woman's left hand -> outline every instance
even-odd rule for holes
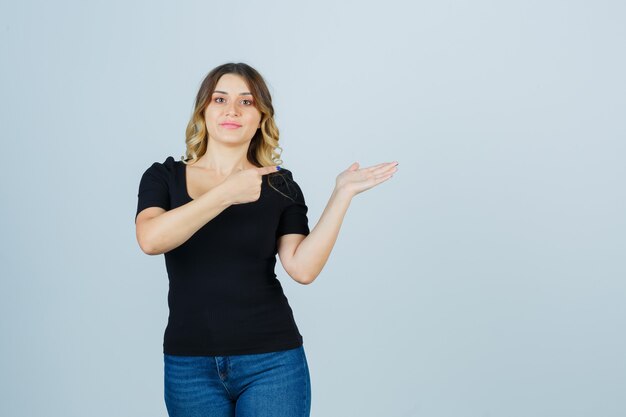
[[[360,168],[358,162],[353,163],[349,168],[338,175],[336,181],[336,189],[340,191],[348,194],[352,197],[381,183],[392,177],[397,170],[398,161],[393,162],[377,164],[370,167]]]

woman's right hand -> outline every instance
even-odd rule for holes
[[[233,204],[242,204],[257,201],[261,195],[262,176],[277,171],[276,166],[263,167],[246,169],[232,173],[219,185],[223,187],[225,193],[227,193],[229,201]]]

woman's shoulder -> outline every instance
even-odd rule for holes
[[[269,176],[272,180],[276,179],[278,180],[282,180],[279,182],[292,182],[294,181],[293,172],[290,170],[286,168],[281,167],[281,169],[275,172],[270,173]]]
[[[157,176],[162,177],[170,177],[174,175],[176,167],[177,162],[173,156],[167,156],[163,162],[155,161],[146,169],[146,173]]]
[[[268,175],[268,182],[276,189],[282,194],[292,199],[297,199],[302,196],[302,192],[300,187],[294,178],[293,172],[289,169],[285,168],[281,168],[280,170],[275,172]]]
[[[151,164],[150,168],[162,169],[173,170],[177,163],[173,156],[167,156],[165,160],[162,162],[156,161]]]

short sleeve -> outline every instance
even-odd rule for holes
[[[292,173],[288,170],[284,169],[284,173],[281,172],[285,186],[284,188],[289,199],[288,203],[282,212],[277,230],[276,237],[291,233],[307,235],[310,233],[307,216],[308,208],[305,201],[304,195],[300,187],[293,179]]]
[[[141,178],[139,186],[137,207],[135,221],[139,213],[146,208],[151,207],[160,207],[166,210],[170,210],[170,196],[168,182],[168,170],[162,163],[155,162],[145,171]]]

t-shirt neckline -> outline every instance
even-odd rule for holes
[[[189,200],[194,201],[195,199],[191,197],[188,191],[187,184],[187,165],[182,161],[175,161],[178,163],[182,170],[182,177],[181,175],[182,181],[182,188],[186,198]]]

